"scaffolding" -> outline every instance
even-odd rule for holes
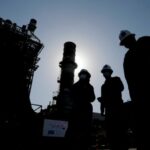
[[[35,19],[31,19],[29,23],[30,24],[24,25],[21,27],[14,23],[10,20],[8,19],[4,20],[3,18],[0,18],[0,48],[4,53],[3,57],[4,56],[6,56],[7,60],[7,63],[14,63],[11,61],[15,61],[19,60],[16,63],[22,63],[23,65],[21,69],[23,69],[23,73],[25,77],[25,82],[27,90],[28,88],[28,93],[30,94],[32,83],[34,72],[38,67],[38,65],[37,64],[40,59],[38,56],[43,48],[43,45],[36,35],[35,37],[35,35],[34,32],[36,28],[36,21]],[[6,65],[7,64],[3,64],[4,68]]]

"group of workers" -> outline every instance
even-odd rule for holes
[[[148,124],[149,118],[148,114],[149,114],[148,102],[150,98],[149,91],[150,77],[148,69],[150,65],[150,59],[149,55],[148,50],[150,50],[150,36],[144,36],[137,39],[135,38],[135,34],[127,30],[122,30],[119,35],[120,45],[128,49],[127,53],[125,55],[123,65],[125,78],[127,83],[130,96],[131,100],[133,104],[134,128],[135,135],[136,139],[136,146],[137,150],[146,150],[149,144],[148,138],[149,134],[149,128]],[[128,150],[128,145],[126,141],[126,129],[123,116],[122,117],[123,106],[122,91],[124,90],[124,86],[119,76],[112,77],[113,70],[109,64],[105,64],[101,70],[101,74],[102,73],[105,79],[104,83],[101,86],[101,96],[97,98],[101,105],[101,115],[105,115],[105,126],[107,133],[107,135],[111,150]],[[87,150],[90,142],[90,138],[92,115],[93,109],[91,104],[95,99],[95,95],[93,86],[90,83],[91,74],[86,69],[82,69],[79,73],[79,81],[73,84],[71,91],[71,96],[73,100],[73,104],[72,115],[70,122],[72,130],[71,131],[71,137],[72,145],[71,149],[81,150]]]

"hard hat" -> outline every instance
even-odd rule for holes
[[[83,69],[82,68],[78,75],[80,77],[81,74],[86,74],[88,77],[89,79],[91,76],[91,74],[87,71],[89,70]]]
[[[136,35],[132,33],[128,30],[121,30],[119,36],[120,41],[120,45],[123,45],[123,41],[128,37],[130,36],[134,36]]]
[[[106,71],[108,71],[112,73],[113,71],[110,66],[106,64],[107,65],[104,65],[101,71],[103,73]]]

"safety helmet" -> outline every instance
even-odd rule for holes
[[[130,36],[134,36],[136,35],[132,33],[128,30],[121,30],[119,36],[120,41],[120,45],[123,45],[123,41],[128,37]]]
[[[101,71],[103,73],[107,71],[111,73],[113,72],[112,68],[107,64],[105,65],[104,65]]]
[[[87,69],[81,69],[81,70],[78,75],[80,77],[81,74],[86,74],[89,79],[91,77],[91,75],[88,71]]]

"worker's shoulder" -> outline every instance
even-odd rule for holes
[[[142,36],[137,39],[139,40],[148,39],[146,40],[150,39],[150,35],[144,35],[146,36]]]
[[[115,76],[111,78],[115,80],[120,80],[120,77],[119,76]]]
[[[150,36],[141,36],[143,37],[139,37],[137,41],[137,43],[140,43],[143,44],[141,43],[145,44],[146,43],[150,45]]]
[[[113,77],[114,79],[113,78],[114,82],[119,83],[119,84],[122,83],[123,85],[122,80],[119,76],[115,76]]]
[[[137,49],[142,50],[142,52],[148,53],[147,52],[149,51],[146,51],[150,49],[150,36],[143,36],[141,37],[137,40]],[[145,50],[144,51],[144,49],[145,49]]]
[[[112,82],[117,83],[118,83],[122,82],[120,77],[119,76],[116,76],[112,77]]]

